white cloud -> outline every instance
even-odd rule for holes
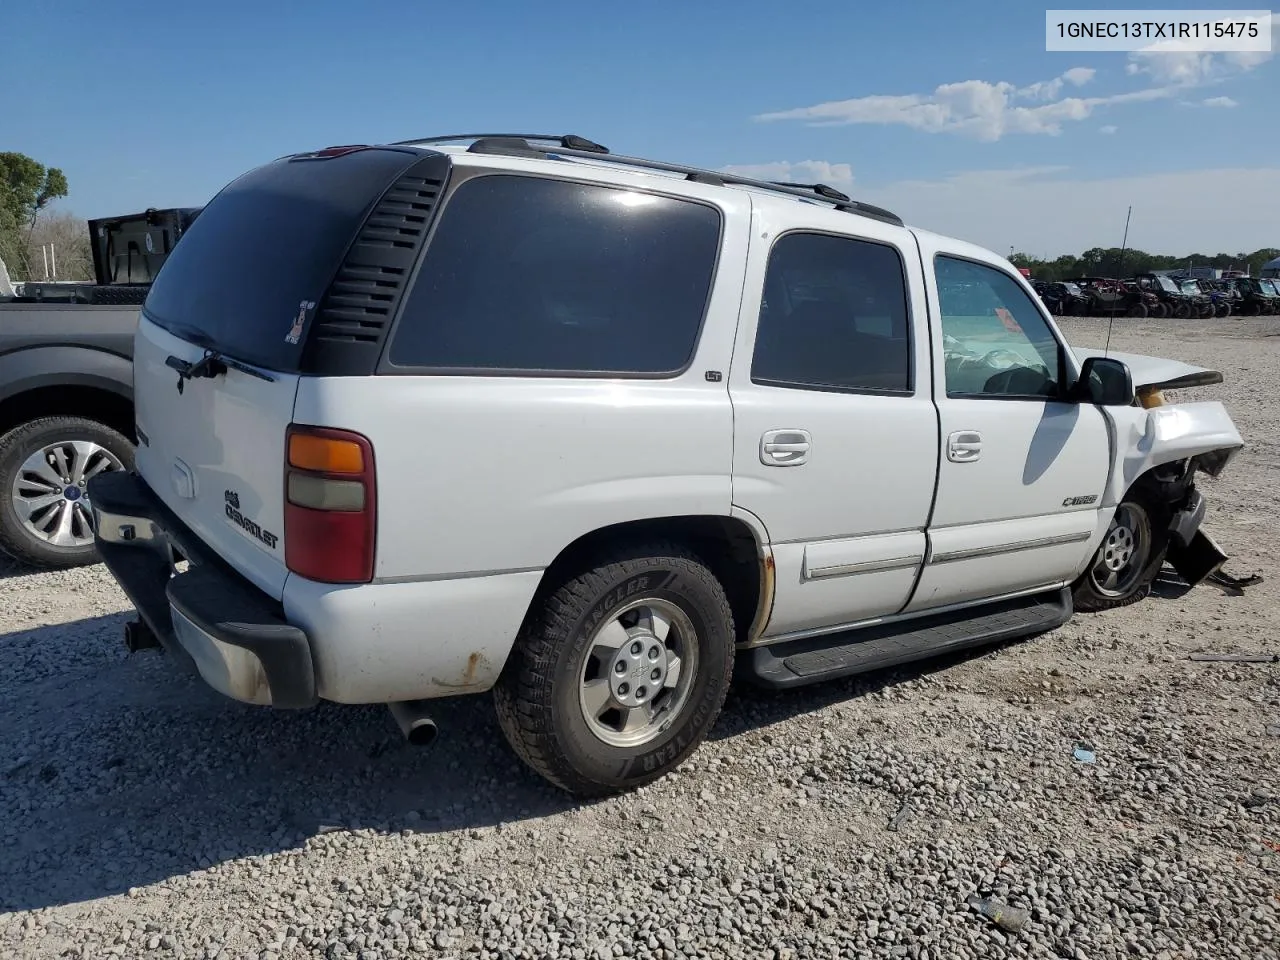
[[[940,85],[931,95],[875,95],[756,115],[756,121],[805,121],[814,126],[857,124],[897,124],[928,132],[949,132],[993,142],[1010,133],[1058,135],[1064,123],[1085,120],[1100,106],[1161,98],[1170,95],[1172,88],[1154,88],[1102,97],[1057,99],[1065,84],[1079,87],[1092,79],[1096,71],[1078,66],[1053,79],[1019,88],[1010,83],[972,80]],[[1017,100],[1042,101],[1036,106],[1016,105]]]
[[[1060,94],[1064,81],[1061,76],[1049,81],[1040,81],[1016,90],[1015,96],[1027,99],[1050,101],[1054,99]]]
[[[1280,221],[1280,168],[1213,169],[1090,180],[1071,176],[1068,168],[1060,166],[964,172],[938,180],[897,181],[877,186],[860,185],[853,198],[886,207],[904,218],[909,224],[976,242],[996,251],[1007,251],[1010,245],[1036,255],[1051,257],[1095,247],[1119,246],[1127,205],[1134,205],[1128,243],[1143,250],[1177,255],[1255,249],[1275,245],[1275,224]],[[1235,207],[1230,217],[1222,216],[1222,189],[1229,184],[1233,194],[1251,197],[1251,203]]]
[[[831,163],[824,161],[805,160],[795,162],[781,161],[757,164],[730,165],[720,168],[724,172],[760,180],[773,181],[782,180],[797,183],[823,183],[847,193],[852,187],[854,177],[851,165],[844,163]]]
[[[1201,86],[1223,80],[1233,75],[1253,70],[1270,60],[1280,43],[1280,17],[1272,17],[1272,51],[1233,52],[1229,53],[1192,51],[1184,49],[1188,42],[1172,40],[1160,41],[1143,50],[1130,53],[1126,71],[1129,75],[1146,74],[1158,83],[1183,86]]]
[[[1096,69],[1083,67],[1076,67],[1068,70],[1059,76],[1049,81],[1040,81],[1016,90],[1015,96],[1027,99],[1050,101],[1058,96],[1066,83],[1079,87],[1091,81],[1096,74]],[[1005,86],[999,83],[995,86]]]
[[[1131,76],[1148,76],[1155,85],[1126,93],[1089,97],[1069,96],[1059,99],[1067,85],[1078,88],[1094,80],[1096,69],[1075,66],[1054,78],[1021,86],[1003,81],[970,80],[940,85],[930,94],[872,95],[759,114],[755,121],[801,121],[815,127],[855,124],[901,125],[930,133],[947,132],[994,142],[1009,134],[1060,135],[1064,124],[1088,119],[1098,108],[1174,97],[1183,91],[1218,83],[1232,76],[1254,70],[1272,58],[1273,52],[1205,53],[1185,50],[1186,43],[1163,41],[1131,54],[1124,72]],[[1280,47],[1280,16],[1272,21],[1273,49]],[[1212,98],[1206,106],[1229,106],[1225,98]]]
[[[1106,135],[1111,135],[1117,133],[1118,127],[1114,125],[1105,125],[1100,127],[1098,133]]]
[[[1219,108],[1233,108],[1239,106],[1238,102],[1230,97],[1224,96],[1205,98],[1202,102],[1204,106]]]

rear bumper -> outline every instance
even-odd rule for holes
[[[217,557],[162,503],[138,475],[121,471],[100,475],[89,482],[97,548],[102,559],[164,649],[224,695],[245,703],[297,709],[314,705],[318,699],[310,642],[306,632],[285,620],[281,607]],[[189,570],[177,573],[175,561],[188,560]]]

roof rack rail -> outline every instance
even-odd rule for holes
[[[856,214],[897,226],[905,225],[899,216],[886,209],[852,199],[835,189],[823,184],[804,185],[777,181],[765,181],[733,174],[679,164],[614,154],[603,157],[566,149],[552,151],[558,156],[577,156],[600,163],[610,163],[683,174],[687,180],[714,185],[740,185],[810,200],[826,201],[839,211]]]
[[[530,147],[528,141],[553,142],[562,148],[585,151],[595,154],[609,154],[608,148],[586,138],[571,134],[557,135],[498,133],[479,133],[424,137],[396,142],[390,145],[414,145],[444,143],[466,140],[477,141],[493,140],[510,142],[513,149],[518,149],[517,141],[524,141],[523,146]]]
[[[800,184],[787,181],[770,181],[770,183],[780,186],[796,187],[809,190],[825,198],[846,203],[852,202],[849,196],[824,183]]]
[[[616,164],[673,173],[683,174],[687,180],[716,186],[737,185],[798,197],[810,201],[826,201],[838,210],[863,216],[897,226],[904,226],[902,219],[891,211],[853,199],[826,184],[796,184],[783,181],[766,181],[708,169],[611,153],[604,146],[575,135],[479,134],[461,134],[421,138],[397,142],[393,145],[423,145],[463,140],[472,140],[468,152],[545,157],[575,157],[594,162]],[[551,149],[540,149],[528,141],[556,144]]]

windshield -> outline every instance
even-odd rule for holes
[[[1184,293],[1195,295],[1201,292],[1196,280],[1185,280],[1180,283],[1181,291]]]
[[[1181,292],[1171,279],[1165,276],[1157,275],[1154,280],[1161,290],[1172,293],[1177,293]]]
[[[1265,293],[1273,295],[1280,295],[1280,289],[1272,279],[1263,279],[1258,281]]]
[[[1070,295],[1077,296],[1083,296],[1082,291],[1078,284],[1069,282],[1063,284],[1063,286]]]

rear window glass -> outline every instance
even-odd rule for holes
[[[720,216],[716,209],[699,203],[609,187],[514,175],[483,175],[461,185],[447,203],[391,342],[388,360],[392,366],[436,370],[653,376],[677,373],[690,362],[706,308],[719,248]]]
[[[372,204],[417,157],[402,151],[366,150],[331,159],[277,162],[252,170],[227,186],[207,205],[162,266],[143,306],[147,317],[178,336],[212,347],[242,361],[285,372],[297,371],[304,341],[290,343],[287,338],[304,302],[319,302]]]

